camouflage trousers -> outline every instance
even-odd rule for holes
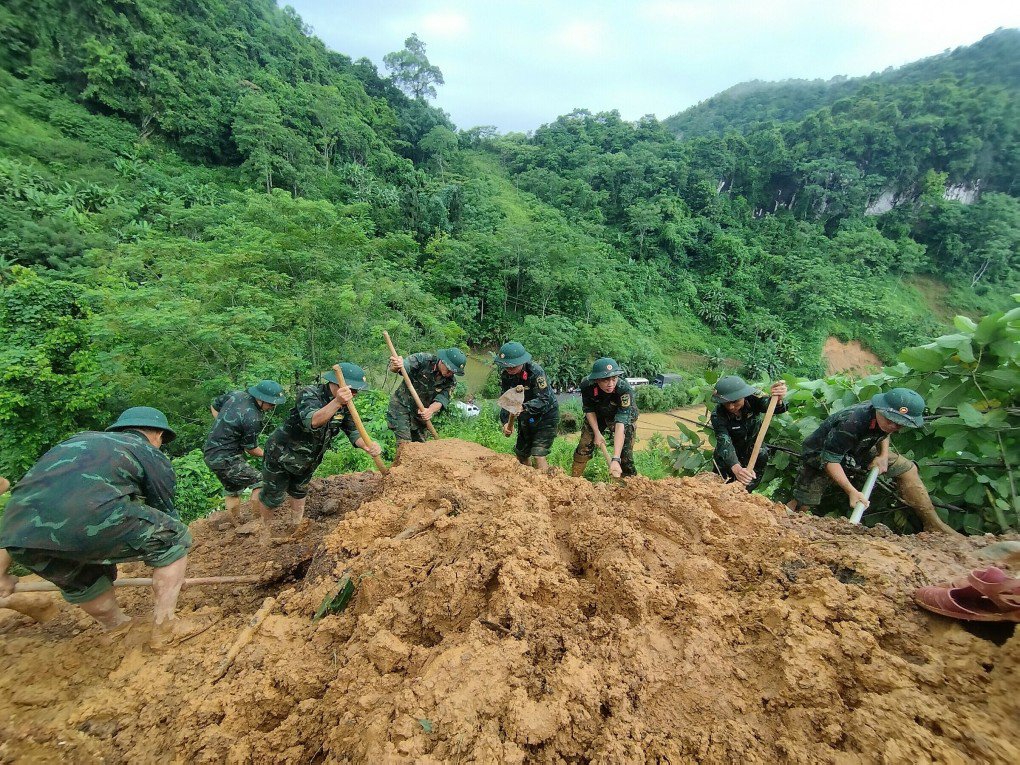
[[[65,600],[75,604],[88,602],[110,590],[117,575],[117,564],[139,560],[154,568],[166,567],[186,556],[192,544],[192,537],[186,525],[167,514],[137,502],[122,502],[120,506],[111,508],[111,512],[123,511],[124,519],[90,538],[87,549],[69,550],[38,549],[11,547],[8,552],[14,561],[59,587]]]
[[[398,443],[407,441],[418,442],[425,442],[428,434],[427,425],[417,415],[413,404],[407,406],[394,395],[391,400],[386,413],[386,419],[388,427],[393,433]]]
[[[240,454],[232,457],[205,459],[206,464],[219,480],[223,486],[227,496],[237,496],[246,489],[259,487],[262,483],[262,474],[253,467]]]
[[[633,448],[636,432],[636,426],[633,422],[624,426],[625,439],[620,459],[622,476],[636,476],[637,472],[633,456]],[[573,460],[575,465],[586,464],[594,453],[595,447],[594,433],[585,417],[578,444],[575,450]],[[601,432],[611,431],[616,428],[614,423],[603,423],[600,419],[598,422]]]
[[[559,413],[558,409],[539,417],[536,421],[525,412],[520,415],[517,421],[518,433],[515,449],[515,454],[520,461],[525,461],[532,457],[545,457],[549,455],[556,435],[559,422]]]
[[[297,499],[302,499],[306,497],[311,480],[322,459],[321,455],[318,456],[300,453],[271,437],[267,443],[263,460],[262,481],[259,500],[270,509],[281,506],[287,496]]]
[[[800,506],[817,507],[821,502],[825,491],[835,485],[833,481],[825,471],[824,466],[820,468],[805,461],[800,467],[793,492],[794,498]],[[895,478],[909,471],[916,463],[890,450],[888,471],[884,475],[889,478]],[[860,460],[855,460],[856,464],[866,467],[878,454],[877,449],[872,449],[866,454],[861,456]],[[844,469],[848,468],[844,463]]]

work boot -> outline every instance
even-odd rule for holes
[[[169,619],[159,624],[154,625],[149,647],[156,651],[161,651],[197,636],[206,631],[220,620],[221,616],[218,612],[211,614],[203,614],[190,617]]]
[[[897,477],[896,481],[900,496],[903,500],[915,513],[922,523],[925,530],[957,535],[956,531],[942,521],[938,515],[927,490],[919,476],[918,472],[915,468]]]
[[[571,477],[582,477],[588,462],[589,462],[590,458],[580,458],[575,456],[573,462],[571,473]]]

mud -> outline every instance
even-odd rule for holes
[[[824,344],[822,354],[826,364],[827,374],[833,374],[849,372],[859,376],[874,373],[882,368],[882,362],[874,353],[863,347],[859,341],[842,342],[837,337],[829,337]]]
[[[0,761],[8,762],[635,762],[1020,762],[1020,640],[1011,627],[971,628],[918,610],[908,597],[915,587],[948,579],[979,563],[981,550],[998,539],[949,540],[926,534],[910,537],[850,526],[847,521],[787,516],[784,508],[711,479],[631,480],[620,487],[536,472],[476,445],[445,440],[408,447],[389,477],[345,476],[318,483],[309,507],[337,503],[298,540],[265,551],[249,539],[196,523],[192,575],[270,571],[266,585],[185,591],[182,611],[219,609],[223,618],[211,631],[159,655],[130,640],[104,647],[97,629],[70,607],[42,626],[12,612],[0,612]],[[281,602],[221,681],[211,680],[233,640],[269,594]],[[352,574],[358,590],[346,611],[313,624],[310,616],[343,571]],[[149,596],[143,590],[123,598],[132,613],[148,612]],[[392,540],[404,529],[438,517],[434,524],[410,539]]]

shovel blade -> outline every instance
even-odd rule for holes
[[[524,391],[512,388],[507,391],[498,399],[497,404],[508,413],[518,415],[523,411],[524,395]]]

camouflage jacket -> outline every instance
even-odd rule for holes
[[[558,402],[547,380],[544,370],[536,363],[529,361],[524,364],[521,372],[515,375],[511,375],[505,370],[501,371],[500,380],[501,392],[505,392],[518,386],[524,386],[524,412],[537,420],[548,414],[558,413]],[[507,418],[507,413],[501,412],[504,423]]]
[[[92,539],[130,514],[130,504],[125,511],[125,501],[143,504],[178,518],[173,502],[176,483],[174,470],[168,457],[152,446],[140,432],[128,430],[120,432],[83,432],[71,437],[46,452],[15,487],[0,523],[0,547],[19,547],[48,550],[88,550],[94,543]]]
[[[752,396],[745,397],[745,403],[736,415],[731,414],[722,403],[717,406],[711,417],[711,424],[716,436],[715,454],[720,463],[732,467],[738,463],[745,466],[760,428],[763,415],[767,409],[770,397]],[[774,412],[782,413],[787,411],[787,405],[782,401],[778,401]]]
[[[805,439],[802,449],[802,458],[808,464],[819,469],[824,468],[825,463],[845,462],[849,457],[862,467],[867,460],[867,454],[873,448],[877,448],[882,440],[889,436],[878,427],[874,406],[867,401],[843,409],[824,420],[814,432]]]
[[[585,414],[593,412],[597,415],[599,423],[605,427],[612,423],[635,424],[638,418],[638,412],[632,387],[622,377],[618,381],[615,390],[610,395],[604,392],[597,386],[597,381],[586,378],[581,384],[581,391],[582,407]]]
[[[282,425],[273,432],[266,445],[267,458],[272,456],[292,472],[299,473],[315,469],[321,462],[326,451],[339,433],[344,431],[353,445],[358,440],[359,434],[347,408],[343,407],[323,426],[314,429],[311,423],[314,413],[334,400],[327,383],[303,388],[299,393],[295,404]]]
[[[203,453],[207,462],[236,458],[246,450],[255,449],[258,445],[258,438],[262,430],[264,413],[255,398],[244,390],[218,396],[212,403],[212,407],[219,413],[203,447]]]
[[[434,353],[416,353],[404,358],[404,366],[425,408],[437,401],[444,407],[448,407],[456,384],[455,376],[445,377],[438,370],[439,359]],[[403,381],[392,396],[403,405],[415,412],[416,407],[406,386]]]

